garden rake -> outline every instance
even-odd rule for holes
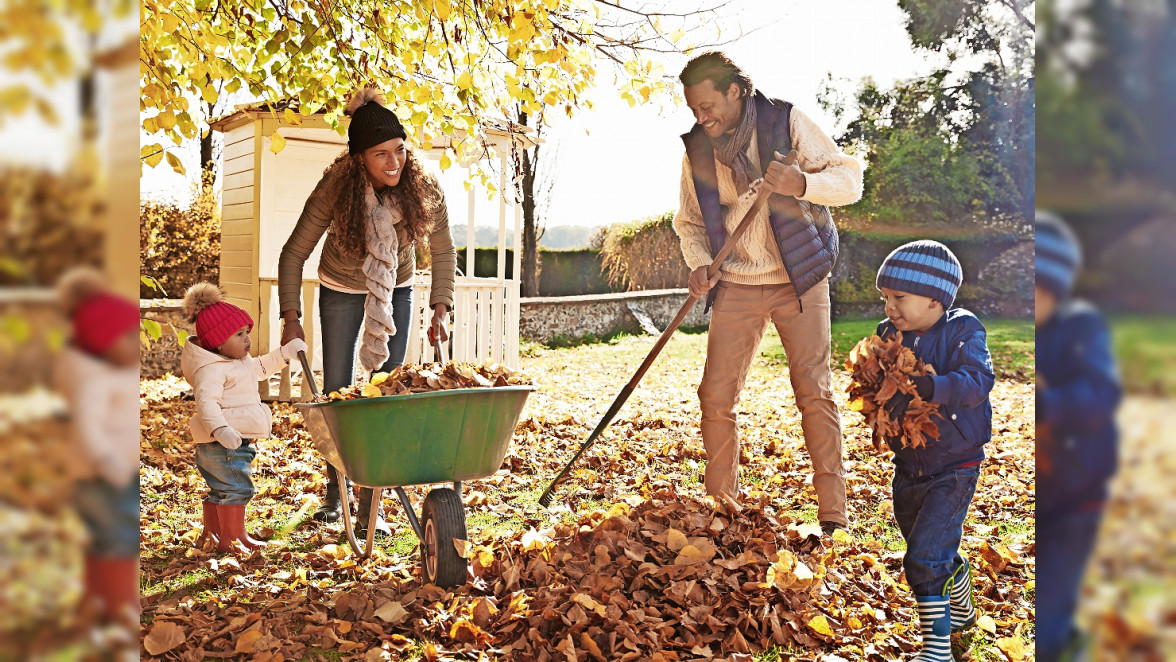
[[[541,495],[538,502],[545,508],[550,506],[555,488],[568,474],[574,464],[593,444],[619,411],[667,343],[669,339],[701,296],[690,295],[667,327],[661,334],[654,346],[628,383],[621,391],[588,438]],[[753,183],[747,192],[741,196],[741,202],[754,195],[755,200],[752,206],[745,214],[736,229],[727,240],[708,268],[707,274],[708,280],[714,278],[728,255],[766,203],[770,194],[762,185],[764,180],[760,179]],[[783,163],[789,165],[797,163],[797,150],[791,150],[786,156]]]

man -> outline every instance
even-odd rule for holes
[[[734,409],[768,320],[777,327],[789,364],[790,378],[814,472],[813,483],[818,499],[818,518],[825,535],[848,526],[840,422],[831,391],[829,275],[837,255],[838,237],[830,218],[817,205],[850,205],[861,197],[862,165],[840,151],[836,144],[808,118],[786,102],[770,99],[755,89],[748,75],[721,52],[709,52],[690,60],[680,75],[686,99],[698,123],[683,138],[686,148],[681,181],[680,208],[674,220],[685,260],[692,271],[688,285],[693,295],[708,294],[708,308],[713,305],[705,370],[699,390],[702,433],[708,460],[704,484],[709,495],[738,495],[739,440]],[[713,279],[707,279],[707,268],[754,201],[738,198],[760,176],[771,197]],[[797,160],[788,165],[784,155],[795,148]]]

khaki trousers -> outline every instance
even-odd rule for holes
[[[802,295],[803,313],[791,284],[752,286],[720,282],[711,315],[706,363],[699,391],[702,418],[701,427],[707,458],[705,485],[708,494],[736,496],[738,487],[739,439],[735,411],[752,360],[770,320],[777,328],[789,365],[790,380],[801,417],[804,440],[814,468],[813,484],[818,498],[818,520],[847,525],[845,480],[842,459],[842,437],[839,415],[832,396],[830,363],[831,345],[829,284],[827,279]]]

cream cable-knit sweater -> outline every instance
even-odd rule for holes
[[[794,148],[799,152],[799,164],[805,175],[807,192],[800,198],[813,203],[834,206],[850,205],[860,199],[862,192],[862,165],[857,159],[842,153],[836,144],[811,120],[793,106],[790,116],[790,131]],[[790,282],[771,231],[768,209],[766,205],[727,258],[721,270],[723,281],[748,285],[782,284]],[[710,265],[712,260],[705,224],[694,187],[689,159],[684,156],[680,186],[680,208],[672,223],[680,238],[683,257],[691,270]],[[723,222],[728,232],[732,234],[754,201],[753,196],[740,205],[731,169],[716,160],[715,165],[721,204],[728,208]],[[754,167],[759,168],[757,136],[753,135],[748,153]]]

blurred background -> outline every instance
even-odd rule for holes
[[[1037,3],[1036,98],[1036,205],[1068,220],[1082,242],[1086,263],[1077,284],[1077,294],[1094,302],[1108,317],[1126,396],[1119,410],[1120,463],[1079,608],[1079,621],[1094,637],[1094,660],[1176,660],[1176,480],[1176,428],[1169,419],[1176,397],[1176,125],[1176,3],[1169,0],[1048,0]]]
[[[80,608],[88,532],[70,503],[77,476],[86,469],[70,442],[70,425],[65,402],[49,388],[53,364],[69,337],[69,322],[59,309],[54,290],[60,276],[73,267],[89,265],[101,269],[106,289],[137,299],[138,265],[136,254],[138,155],[137,149],[138,5],[127,0],[43,2],[32,0],[4,0],[0,5],[0,660],[85,659],[94,649],[109,649],[116,633],[94,629],[102,615]],[[81,370],[71,378],[83,384],[92,377]]]

